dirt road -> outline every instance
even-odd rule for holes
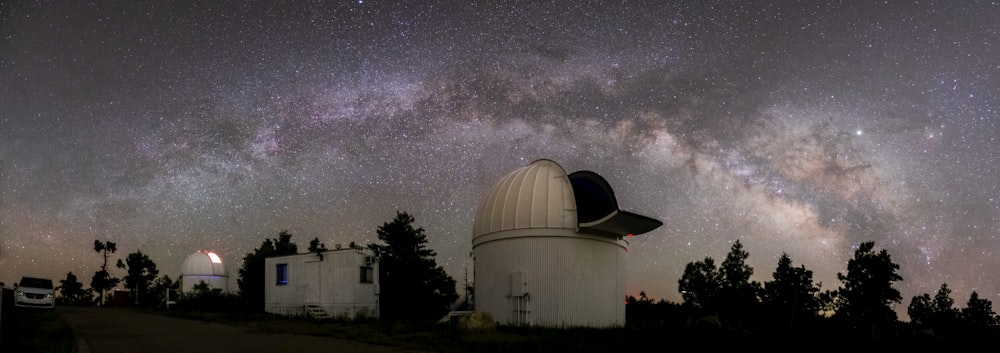
[[[383,353],[394,352],[408,352],[400,349],[331,338],[301,335],[252,332],[250,329],[222,324],[175,318],[111,308],[101,308],[57,307],[57,312],[64,317],[76,328],[80,336],[79,353],[198,353],[202,352],[219,353],[232,353],[333,352]]]

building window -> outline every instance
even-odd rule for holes
[[[360,266],[360,283],[374,283],[374,274],[373,267],[367,266]]]
[[[288,268],[287,264],[276,264],[276,285],[288,285]]]

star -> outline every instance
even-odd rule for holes
[[[569,170],[591,170],[607,178],[623,208],[658,218],[665,226],[629,239],[628,291],[680,302],[676,284],[686,264],[710,256],[719,260],[738,238],[747,249],[755,280],[766,281],[783,252],[812,271],[825,289],[835,289],[855,246],[868,240],[887,250],[901,267],[903,300],[948,285],[958,303],[975,290],[986,299],[1000,301],[1000,283],[987,280],[1000,266],[1000,172],[997,64],[1000,8],[991,3],[828,3],[806,7],[774,2],[750,5],[677,2],[598,2],[462,3],[449,1],[368,3],[358,0],[355,7],[333,2],[96,4],[16,2],[0,14],[0,213],[0,280],[9,283],[28,273],[59,279],[71,271],[85,282],[102,260],[89,244],[98,239],[117,242],[120,258],[140,249],[175,279],[185,255],[200,249],[214,251],[234,274],[244,255],[285,229],[300,246],[315,237],[329,245],[375,242],[375,229],[399,211],[408,211],[425,230],[441,265],[455,278],[471,265],[471,226],[482,196],[502,176],[539,158],[553,159]],[[895,308],[905,318],[905,304]]]

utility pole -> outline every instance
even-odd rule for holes
[[[470,297],[471,290],[470,288],[468,276],[468,271],[467,266],[463,266],[464,272],[464,292],[465,292],[464,296],[466,304],[466,306],[470,309],[472,308],[473,304]]]

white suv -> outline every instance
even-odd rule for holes
[[[55,304],[54,289],[52,280],[50,279],[31,277],[22,277],[20,281],[15,288],[14,295],[14,303],[16,307],[54,308]]]

